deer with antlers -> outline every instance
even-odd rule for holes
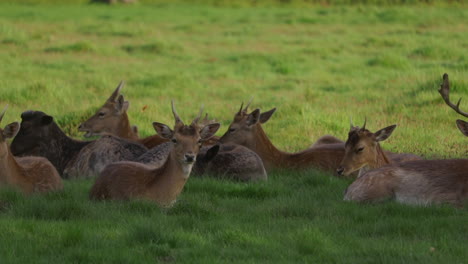
[[[449,95],[450,89],[449,78],[447,73],[446,72],[443,76],[443,82],[440,87],[439,92],[441,95],[445,103],[456,112],[461,115],[465,117],[468,117],[468,112],[463,112],[465,111],[460,110],[460,105],[462,98],[459,99],[456,105],[451,102],[450,101]],[[457,126],[462,133],[466,136],[468,136],[468,122],[458,119],[456,122]]]
[[[24,157],[18,158],[13,156],[8,145],[7,144],[6,139],[14,137],[18,132],[20,128],[20,124],[17,121],[8,125],[4,129],[0,129],[0,186],[5,184],[6,185],[15,186],[25,193],[53,191],[63,189],[62,181],[56,169],[47,159],[40,157]],[[3,118],[7,108],[0,114],[0,123]]]
[[[421,160],[421,157],[413,154],[408,154],[404,153],[396,154],[385,151],[381,148],[379,142],[386,140],[393,132],[397,125],[392,125],[379,130],[377,132],[373,133],[366,129],[366,120],[362,127],[354,126],[351,121],[350,129],[347,140],[345,144],[345,154],[337,170],[338,175],[342,175],[347,176],[356,171],[359,171],[358,177],[362,175],[369,170],[379,168],[387,164],[403,162],[414,160]]]
[[[79,131],[86,132],[84,136],[89,137],[98,135],[109,134],[122,138],[132,140],[142,144],[149,148],[156,146],[168,141],[168,140],[158,135],[155,135],[140,139],[138,135],[138,128],[135,126],[131,126],[127,113],[130,103],[124,99],[123,95],[119,93],[125,84],[122,80],[117,87],[101,108],[92,116],[78,127]]]
[[[266,123],[276,110],[276,107],[266,112],[261,113],[258,108],[247,114],[250,101],[244,109],[242,104],[239,110],[235,115],[233,121],[229,127],[228,131],[220,138],[220,142],[225,143],[233,143],[245,146],[258,154],[262,160],[267,171],[274,169],[300,169],[313,168],[330,171],[336,169],[344,155],[344,149],[342,144],[318,144],[313,147],[297,153],[288,153],[277,149],[270,140],[263,129],[262,124]]]
[[[220,123],[212,123],[202,127],[198,123],[201,116],[202,110],[190,125],[185,125],[175,110],[174,104],[172,101],[172,110],[175,120],[174,130],[162,123],[154,122],[153,125],[158,134],[164,138],[169,140],[173,146],[164,164],[160,167],[149,166],[141,163],[133,162],[119,162],[108,165],[100,174],[90,192],[90,198],[95,200],[108,199],[113,199],[124,200],[134,198],[141,198],[151,200],[163,207],[167,207],[172,205],[182,190],[189,177],[197,155],[203,142],[211,138],[220,127]]]
[[[361,202],[370,202],[379,201],[387,199],[394,199],[401,203],[419,205],[424,205],[444,203],[448,203],[457,206],[463,206],[464,202],[468,199],[468,159],[449,159],[447,160],[420,160],[405,162],[398,164],[390,164],[374,170],[369,171],[358,178],[349,186],[345,192],[344,200],[351,200]],[[449,101],[449,88],[448,75],[444,73],[443,82],[439,91],[446,103],[460,114],[464,112],[459,109],[460,100],[456,106]],[[387,132],[377,133],[377,137],[385,137],[389,130]]]

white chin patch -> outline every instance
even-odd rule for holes
[[[188,178],[190,174],[194,163],[190,163],[192,164],[184,164],[182,167],[184,174],[184,178],[186,179]]]

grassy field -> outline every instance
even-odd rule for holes
[[[65,6],[41,5],[35,6],[0,4],[0,107],[10,104],[2,125],[20,119],[20,113],[26,109],[41,110],[52,115],[68,134],[80,138],[76,127],[98,108],[122,79],[128,83],[123,92],[131,104],[129,112],[132,123],[138,125],[142,135],[154,134],[151,121],[173,124],[169,99],[174,98],[183,119],[193,118],[201,105],[223,124],[218,135],[224,133],[240,103],[254,96],[253,106],[266,110],[277,106],[278,111],[264,127],[274,143],[281,149],[292,151],[304,149],[322,135],[331,134],[346,139],[350,115],[359,126],[367,116],[369,129],[376,130],[391,124],[398,124],[398,128],[382,146],[392,151],[417,153],[426,157],[468,157],[467,141],[454,125],[458,115],[444,104],[437,91],[443,73],[448,72],[452,82],[452,101],[464,96],[462,108],[468,111],[468,22],[468,9],[457,6],[414,6],[385,7],[365,6],[296,8],[287,6],[242,8],[171,4],[124,6],[69,5]],[[341,201],[343,192],[349,181],[311,170],[300,173],[281,171],[271,174],[268,182],[245,184],[209,179],[190,179],[174,209],[162,210],[144,201],[93,203],[86,198],[93,180],[67,181],[62,192],[26,197],[8,188],[0,191],[0,263],[152,263],[156,262],[199,263],[239,262],[372,263],[467,263],[468,210],[442,206],[419,208],[400,205],[392,202],[379,205],[358,205]]]

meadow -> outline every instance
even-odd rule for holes
[[[126,80],[126,85],[122,92],[130,102],[129,117],[143,136],[155,134],[151,122],[173,123],[169,100],[174,99],[180,116],[185,120],[193,119],[202,103],[207,112],[222,123],[218,136],[224,133],[241,103],[253,98],[252,107],[267,110],[277,106],[277,111],[264,128],[274,143],[282,150],[297,151],[307,147],[323,134],[332,134],[344,140],[347,136],[350,116],[358,126],[367,118],[367,128],[374,131],[392,124],[399,125],[392,136],[382,144],[385,149],[397,152],[412,152],[428,158],[468,158],[467,140],[454,125],[458,115],[444,103],[437,91],[443,73],[448,72],[452,83],[451,97],[453,101],[463,97],[461,108],[468,111],[468,27],[466,6],[450,5],[375,6],[371,5],[337,6],[278,6],[236,7],[172,3],[106,6],[81,4],[59,5],[29,5],[0,3],[0,109],[8,104],[9,108],[1,125],[20,120],[20,113],[29,109],[43,111],[53,116],[68,135],[80,138],[77,126],[97,110],[121,80]],[[412,207],[391,202],[362,205],[342,201],[343,191],[352,180],[313,170],[303,172],[275,171],[264,183],[240,183],[210,178],[190,178],[177,204],[172,209],[161,209],[145,201],[95,203],[87,199],[93,179],[66,181],[64,191],[28,197],[8,188],[0,189],[0,263],[217,263],[228,262],[258,263],[265,262],[290,263],[468,263],[468,210],[448,206]]]

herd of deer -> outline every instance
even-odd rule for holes
[[[91,141],[78,141],[69,137],[60,129],[51,116],[39,111],[28,111],[21,114],[22,123],[15,122],[0,130],[0,185],[14,186],[26,193],[51,191],[63,188],[62,178],[98,176],[90,192],[90,198],[94,200],[109,199],[125,200],[135,198],[151,200],[164,207],[171,206],[181,192],[191,173],[197,175],[209,175],[243,181],[267,180],[267,172],[276,169],[303,169],[312,168],[328,171],[335,171],[339,175],[349,176],[357,174],[357,179],[345,190],[344,199],[365,202],[393,198],[402,203],[422,205],[445,203],[462,206],[468,197],[468,159],[426,160],[412,154],[398,154],[384,151],[378,143],[388,138],[397,126],[393,125],[373,133],[366,129],[366,122],[361,128],[351,124],[348,140],[344,142],[332,136],[324,136],[307,149],[296,153],[289,153],[278,150],[269,139],[262,126],[271,118],[276,109],[262,112],[258,109],[248,112],[249,104],[245,107],[241,105],[227,131],[221,138],[214,136],[221,125],[205,116],[202,120],[202,109],[194,120],[187,126],[177,114],[173,101],[171,106],[176,125],[172,127],[154,121],[153,126],[158,135],[139,139],[137,128],[130,125],[127,113],[129,104],[120,93],[122,82],[96,114],[79,126],[79,131],[86,132],[85,136],[100,135],[99,139]],[[445,102],[459,114],[468,117],[468,113],[460,111],[460,100],[456,105],[450,102],[448,74],[444,74],[440,92]],[[468,123],[457,119],[457,127],[468,137]],[[9,138],[14,138],[10,147],[5,140]],[[4,115],[4,110],[0,117],[0,123]]]

